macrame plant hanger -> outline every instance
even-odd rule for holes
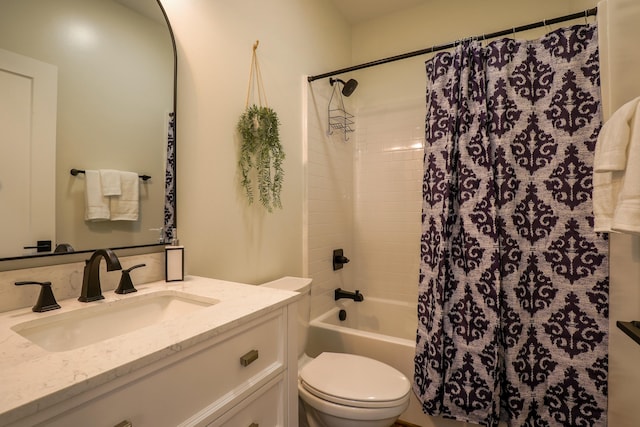
[[[245,110],[240,119],[237,128],[241,137],[240,159],[239,163],[241,170],[241,182],[250,205],[254,200],[252,177],[257,181],[258,196],[262,205],[270,212],[275,208],[282,208],[280,193],[282,188],[284,171],[282,167],[285,156],[279,135],[279,120],[275,111],[269,107],[256,52],[260,41],[256,41],[253,46],[252,56]],[[255,175],[250,172],[255,168]],[[250,104],[253,95],[254,102]],[[255,101],[257,91],[257,104]]]
[[[245,109],[248,108],[252,93],[256,89],[258,96],[258,106],[263,107],[263,97],[264,99],[264,107],[268,107],[268,103],[258,60],[256,52],[259,45],[259,40],[256,40],[253,46],[252,52],[252,56],[248,87]]]

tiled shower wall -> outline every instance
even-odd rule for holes
[[[424,100],[415,100],[388,102],[382,105],[361,107],[357,111],[357,128],[354,147],[355,155],[354,256],[356,262],[354,286],[367,295],[411,302],[417,302],[417,286],[419,270],[423,146],[424,132]]]
[[[416,302],[419,259],[422,175],[422,144],[424,132],[424,98],[392,101],[385,99],[377,105],[368,101],[366,106],[354,108],[357,103],[357,93],[345,101],[347,109],[355,114],[356,132],[345,135],[337,131],[327,136],[327,107],[332,90],[327,81],[321,80],[311,84],[308,94],[307,117],[308,139],[307,143],[309,276],[313,278],[311,312],[312,318],[334,306],[333,290],[338,287],[349,290],[359,289],[365,296],[376,296],[411,302]],[[332,269],[332,250],[341,247],[351,262],[335,273]]]
[[[311,318],[315,317],[334,306],[333,292],[335,288],[353,289],[353,277],[355,261],[348,264],[341,270],[333,271],[332,260],[332,251],[341,247],[348,258],[353,258],[353,197],[354,185],[353,174],[354,156],[353,141],[345,142],[343,133],[336,131],[331,135],[327,135],[327,109],[332,89],[327,78],[310,84],[307,93],[307,203],[308,238],[309,258],[308,274],[313,280],[311,298]]]

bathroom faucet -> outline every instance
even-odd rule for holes
[[[357,289],[354,294],[354,292],[347,291],[340,289],[342,288],[337,288],[334,292],[334,299],[337,300],[344,298],[352,299],[357,302],[360,302],[364,300],[364,296]]]
[[[89,302],[99,300],[104,298],[101,291],[100,274],[100,262],[102,257],[105,259],[107,267],[107,271],[119,270],[122,268],[116,254],[110,249],[99,249],[94,252],[89,260],[85,261],[82,289],[81,294],[78,300],[82,302]]]

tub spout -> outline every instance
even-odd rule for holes
[[[351,299],[357,302],[360,302],[364,300],[364,296],[357,290],[354,292],[347,291],[340,289],[342,288],[337,288],[334,292],[334,299],[337,300],[344,298]]]

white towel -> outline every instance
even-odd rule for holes
[[[99,170],[102,190],[102,194],[105,196],[117,196],[121,195],[121,182],[120,178],[121,174],[119,170],[105,169]]]
[[[100,173],[96,170],[85,170],[85,220],[90,221],[100,221],[109,220],[110,216],[109,199],[102,194],[102,190],[100,178]]]
[[[596,147],[593,181],[594,189],[593,197],[595,222],[593,227],[597,231],[618,231],[636,234],[640,232],[640,189],[636,190],[640,177],[640,143],[640,118],[637,103],[634,110],[633,105],[640,94],[640,81],[634,73],[629,71],[640,69],[640,55],[628,53],[637,51],[637,41],[640,36],[640,27],[637,23],[640,12],[640,2],[636,0],[605,0],[598,3],[598,22],[599,50],[601,69],[601,88],[604,119],[612,123],[609,127],[628,121],[616,133],[629,131],[628,139],[611,140],[603,147]],[[603,141],[610,132],[606,123],[601,133]],[[618,144],[618,148],[611,151],[611,144]],[[634,116],[626,120],[625,113]],[[622,146],[626,147],[623,153]]]
[[[137,173],[133,172],[120,171],[121,194],[118,196],[111,196],[110,201],[111,221],[137,221],[139,216],[139,177]]]
[[[595,221],[594,226],[595,231],[609,232],[613,231],[640,234],[640,162],[640,97],[625,104],[613,114],[603,127],[598,138],[594,161],[594,190],[593,197]]]

